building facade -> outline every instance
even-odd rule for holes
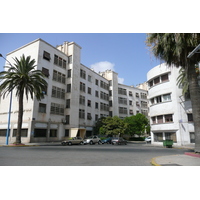
[[[118,74],[110,70],[106,70],[105,72],[97,73],[82,64],[81,63],[81,47],[77,44],[73,42],[65,42],[61,45],[54,47],[40,38],[7,54],[7,59],[12,64],[14,57],[20,58],[21,55],[29,56],[36,61],[36,68],[44,73],[48,86],[45,92],[45,98],[40,101],[29,98],[29,100],[24,99],[24,111],[22,129],[22,142],[26,143],[31,142],[61,141],[64,137],[85,136],[93,135],[93,127],[98,118],[109,116],[118,116],[122,118],[136,114],[141,113],[148,115],[147,94],[146,90],[135,87],[123,85],[118,83]],[[8,123],[9,95],[4,99],[0,96],[0,142],[4,142],[5,140]],[[18,100],[13,91],[9,142],[14,142],[17,128]],[[8,62],[5,66],[9,66]]]
[[[153,68],[147,73],[148,89],[149,113],[151,128],[152,143],[155,144],[162,145],[163,140],[170,139],[174,140],[174,145],[181,146],[183,145],[194,144],[194,127],[192,113],[191,101],[182,95],[182,90],[177,84],[177,78],[179,74],[179,68],[172,66],[168,66],[164,63]]]

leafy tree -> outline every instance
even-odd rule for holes
[[[102,128],[103,124],[104,125],[103,121],[105,118],[106,117],[101,117],[100,119],[99,117],[95,124],[93,128],[94,135],[95,134],[104,134],[102,135],[106,134],[103,132],[105,132]]]
[[[198,84],[197,74],[196,72],[195,65],[199,63],[200,59],[198,54],[194,54],[191,58],[188,58],[189,53],[193,51],[200,42],[200,33],[151,33],[147,35],[146,45],[150,47],[150,51],[152,52],[154,56],[160,59],[165,61],[168,65],[178,67],[182,67],[187,75],[187,79],[189,84],[189,89],[192,106],[195,132],[195,152],[200,152],[200,106],[199,102],[200,96],[200,88]]]
[[[122,135],[124,134],[126,129],[126,125],[124,124],[123,120],[118,117],[119,116],[116,116],[112,117],[108,117],[103,120],[104,125],[103,126],[104,130],[105,130],[107,135]]]
[[[20,144],[21,142],[21,131],[23,116],[23,100],[25,95],[28,101],[28,98],[29,94],[32,100],[35,94],[35,96],[37,100],[41,100],[44,96],[44,92],[42,91],[45,91],[47,87],[47,83],[43,78],[45,77],[41,71],[39,70],[35,70],[35,59],[31,60],[30,56],[25,57],[24,54],[20,57],[20,61],[16,56],[14,59],[14,64],[7,69],[9,70],[0,72],[0,80],[3,80],[1,85],[0,86],[0,93],[5,99],[5,95],[15,91],[15,95],[18,97],[19,105],[18,120],[17,129],[16,140],[15,144]]]
[[[141,136],[145,131],[149,122],[145,115],[144,115],[140,113],[137,114],[129,117],[127,117],[124,119],[124,123],[128,125],[127,126],[126,133],[131,135],[136,134],[139,136]]]

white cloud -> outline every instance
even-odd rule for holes
[[[103,72],[107,70],[110,70],[115,71],[115,67],[114,69],[115,64],[107,61],[103,61],[90,65],[90,68],[94,70],[95,72],[100,73],[98,72]],[[124,78],[119,78],[118,76],[118,83],[119,83],[123,84],[124,82]]]
[[[110,70],[115,71],[114,66],[116,64],[112,63],[111,63],[107,61],[101,61],[103,62],[99,62],[91,65],[90,68],[94,70],[94,71],[98,73],[98,72],[102,72],[108,70]]]
[[[123,84],[124,82],[124,78],[119,78],[118,76],[118,83],[119,83]]]

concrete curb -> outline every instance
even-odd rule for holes
[[[153,166],[162,166],[157,163],[156,162],[155,160],[157,160],[155,159],[159,157],[154,157],[156,158],[152,158],[150,162]]]
[[[0,145],[0,147],[26,147],[37,146],[41,146],[39,145]]]

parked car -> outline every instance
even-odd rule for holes
[[[106,144],[104,143],[109,144],[111,144],[112,137],[109,137],[103,140],[101,140],[102,144]]]
[[[98,143],[98,144],[102,144],[101,139],[97,136],[91,136],[85,139],[84,140],[84,144],[90,144],[90,145]]]
[[[79,137],[75,137],[68,139],[61,142],[61,143],[63,146],[75,144],[79,144],[83,145],[84,143],[84,142],[83,138]]]
[[[117,145],[123,144],[127,145],[127,141],[120,137],[118,138],[112,138],[111,143],[112,145],[117,144],[119,144]]]
[[[146,138],[145,139],[146,143],[151,143],[151,136],[150,136]]]

